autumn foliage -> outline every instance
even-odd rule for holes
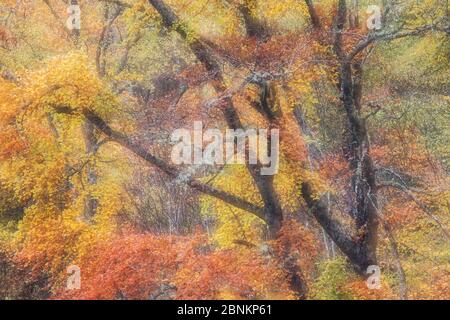
[[[81,8],[81,30],[66,28],[67,1],[3,1],[0,7],[0,299],[446,299],[450,299],[450,227],[448,83],[448,8],[437,0],[393,2],[379,1],[383,27],[374,31],[368,24],[367,1],[239,0],[202,0],[70,1]],[[280,133],[276,175],[262,175],[262,163],[208,165],[203,163],[175,165],[171,159],[172,133],[181,128],[192,130],[194,121],[201,121],[205,130],[265,128]],[[367,269],[374,266],[381,270],[380,285],[371,289]],[[80,288],[70,289],[68,267],[80,269]],[[274,140],[258,146],[269,150]]]
[[[101,299],[166,299],[170,298],[183,299],[252,299],[274,297],[288,298],[293,296],[286,281],[286,277],[269,255],[265,257],[256,250],[245,249],[241,250],[233,250],[229,249],[215,250],[209,245],[204,235],[199,234],[193,237],[183,237],[129,234],[116,237],[105,243],[99,244],[78,263],[84,274],[82,290],[72,293],[63,293],[54,298]]]

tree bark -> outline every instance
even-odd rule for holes
[[[265,24],[260,20],[255,17],[251,11],[252,7],[256,6],[256,0],[245,0],[243,4],[238,5],[238,9],[242,16],[244,21],[247,36],[250,38],[254,38],[263,41],[267,40],[270,35],[269,31]]]
[[[311,212],[340,249],[349,259],[359,274],[365,275],[368,266],[377,264],[376,252],[377,244],[378,222],[376,209],[377,201],[377,189],[375,177],[375,169],[370,154],[370,145],[365,120],[360,116],[362,84],[362,65],[357,63],[353,64],[344,51],[343,44],[343,35],[345,24],[347,20],[346,0],[339,0],[334,30],[334,50],[339,66],[339,88],[340,97],[347,119],[345,155],[348,162],[349,169],[352,173],[351,186],[349,193],[352,200],[350,212],[355,222],[356,232],[345,230],[339,222],[331,217],[324,197],[318,200],[315,199],[311,185],[307,182],[302,183],[302,195]]]
[[[92,159],[89,159],[89,162],[86,164],[85,169],[88,187],[88,188],[84,203],[84,216],[87,221],[90,221],[95,214],[98,206],[98,199],[92,196],[90,188],[97,184],[97,175],[95,171],[95,165],[92,161]],[[84,121],[82,125],[83,137],[85,145],[86,154],[92,158],[95,154],[98,147],[98,143],[97,138],[95,132],[95,127],[93,123],[89,121]]]
[[[273,183],[273,176],[262,176],[260,172],[261,168],[260,164],[255,165],[247,164],[247,168],[258,190],[264,204],[265,217],[268,227],[270,236],[275,238],[282,225],[283,215],[279,198],[275,191]],[[206,70],[213,76],[213,80],[212,84],[217,93],[223,93],[227,88],[224,82],[220,67],[213,55],[201,41],[199,36],[194,39],[186,42],[195,56],[203,65]],[[149,0],[149,3],[157,10],[161,17],[166,28],[174,28],[183,39],[187,40],[187,28],[171,9],[170,7],[160,0]],[[243,129],[239,115],[230,97],[223,100],[222,107],[227,124],[230,129]]]
[[[308,8],[308,10],[310,17],[311,23],[314,29],[321,29],[322,26],[321,25],[320,20],[315,7],[311,0],[305,0],[305,2]]]
[[[163,171],[164,173],[173,178],[178,178],[181,174],[176,167],[172,166],[163,160],[153,155],[145,148],[134,142],[126,136],[114,130],[100,117],[93,111],[85,109],[83,110],[83,114],[89,122],[113,141],[123,146],[147,162]],[[194,189],[203,193],[219,199],[236,207],[249,212],[264,220],[266,219],[264,208],[260,207],[238,197],[201,182],[193,178],[188,178],[182,181]],[[64,109],[62,112],[67,113]]]

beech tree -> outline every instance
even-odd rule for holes
[[[16,283],[25,282],[22,272],[29,271],[36,287],[47,281],[54,297],[95,299],[218,298],[305,298],[327,296],[328,285],[335,282],[340,291],[356,298],[380,298],[393,296],[392,287],[398,287],[398,298],[430,296],[443,288],[428,288],[425,293],[408,285],[408,273],[416,275],[426,264],[411,264],[410,238],[423,243],[434,240],[441,253],[434,276],[439,280],[446,272],[445,254],[448,250],[447,150],[448,122],[444,116],[448,98],[445,73],[448,63],[448,16],[445,1],[431,0],[418,4],[384,0],[375,7],[381,11],[367,11],[368,1],[300,1],[216,0],[212,1],[142,0],[131,2],[119,0],[70,1],[70,5],[81,10],[81,28],[68,28],[66,3],[47,0],[35,4],[8,2],[2,8],[0,30],[1,105],[0,192],[1,226],[0,240],[14,244],[19,260],[5,259],[18,276]],[[258,127],[280,130],[279,174],[262,175],[263,162],[219,166],[175,165],[170,159],[170,132],[199,120],[211,128],[241,130]],[[384,286],[377,296],[364,286],[371,266],[380,266],[380,260],[394,270],[397,285]],[[79,292],[64,292],[65,270],[74,263],[86,271],[86,287]],[[342,278],[328,279],[328,271],[348,263]],[[135,269],[135,276],[118,275],[125,268]],[[187,285],[191,273],[198,276],[193,286]],[[223,284],[211,276],[212,271],[222,275]],[[271,151],[271,138],[262,148]],[[412,226],[427,231],[419,236]],[[6,290],[5,298],[16,294]]]

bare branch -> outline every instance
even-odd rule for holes
[[[439,218],[432,213],[420,200],[416,198],[414,194],[405,185],[392,182],[383,182],[377,186],[382,187],[391,187],[404,192],[407,196],[419,206],[423,212],[429,216],[439,227],[442,231],[448,240],[450,240],[450,234],[442,224]]]
[[[418,36],[432,30],[441,30],[441,28],[438,28],[439,24],[445,19],[441,19],[433,23],[424,25],[413,30],[409,30],[390,32],[386,32],[386,31],[370,33],[367,37],[359,42],[352,51],[347,57],[348,61],[351,61],[360,53],[366,48],[375,42],[380,41],[388,41],[401,38],[412,36]]]
[[[170,177],[177,178],[181,177],[181,172],[175,167],[169,164],[163,160],[153,155],[143,147],[133,141],[125,135],[114,130],[99,116],[94,112],[90,110],[84,110],[83,115],[112,141],[117,143],[129,150],[143,159],[147,162],[157,167]],[[209,185],[203,183],[196,179],[191,177],[184,179],[177,179],[179,180],[196,190],[221,200],[236,207],[252,213],[263,220],[265,220],[264,209],[245,200]]]

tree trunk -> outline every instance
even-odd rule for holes
[[[89,222],[95,214],[98,206],[98,200],[92,196],[91,192],[91,188],[97,184],[97,175],[95,171],[95,164],[89,158],[89,162],[86,166],[86,180],[88,185],[87,189],[87,193],[85,197],[84,212],[84,216]],[[83,136],[85,144],[86,153],[88,157],[92,158],[95,154],[98,148],[97,139],[95,133],[95,128],[94,124],[89,121],[84,121],[83,126]]]
[[[260,171],[261,169],[261,164],[253,165],[247,163],[247,168],[255,183],[264,204],[265,220],[268,226],[270,236],[275,237],[280,229],[282,224],[283,216],[281,206],[273,184],[273,177],[269,176],[262,176]],[[203,65],[206,70],[214,76],[212,84],[217,93],[223,93],[227,88],[224,82],[220,66],[214,57],[200,39],[200,37],[196,37],[195,40],[190,40],[186,42],[196,57]],[[149,0],[149,2],[158,12],[161,16],[164,24],[167,28],[174,28],[183,39],[188,40],[186,28],[181,21],[168,5],[161,0]],[[239,115],[231,99],[227,97],[224,101],[222,106],[226,122],[230,129],[243,129]]]
[[[352,173],[352,192],[353,206],[351,209],[356,224],[358,240],[361,245],[361,254],[367,260],[364,264],[372,265],[376,265],[376,254],[378,222],[376,209],[377,203],[377,190],[375,178],[375,171],[370,154],[370,145],[365,120],[359,115],[360,98],[360,94],[355,94],[357,90],[361,90],[361,80],[354,81],[356,77],[352,77],[352,68],[349,62],[343,62],[341,65],[341,99],[347,116],[348,126],[347,130],[348,142],[345,155]],[[362,72],[357,68],[358,73]]]

